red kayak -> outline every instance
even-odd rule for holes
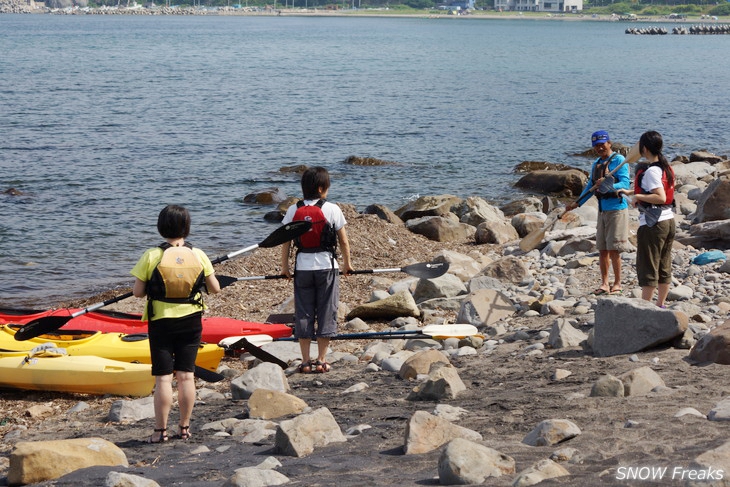
[[[284,324],[277,324],[250,322],[223,317],[204,317],[202,338],[204,342],[217,344],[226,337],[266,334],[274,338],[284,338],[292,335],[292,329]],[[111,311],[100,310],[86,313],[72,319],[61,329],[87,330],[128,334],[147,333],[147,321],[141,321],[141,315]],[[4,308],[0,308],[0,324],[12,323],[22,325],[39,318],[50,316],[68,316],[82,309],[62,309],[45,311]]]

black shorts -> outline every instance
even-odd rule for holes
[[[181,318],[165,318],[149,322],[148,329],[153,376],[171,375],[174,371],[189,372],[194,372],[196,359],[202,336],[202,313],[195,313]]]

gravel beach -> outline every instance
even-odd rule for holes
[[[730,433],[728,422],[710,421],[704,416],[730,392],[723,365],[693,366],[686,360],[688,349],[661,347],[627,356],[596,357],[579,347],[552,349],[543,345],[557,315],[517,313],[503,322],[506,330],[494,346],[480,348],[475,354],[450,357],[467,389],[456,398],[440,403],[464,409],[456,424],[482,434],[483,444],[515,459],[517,473],[547,458],[557,458],[570,475],[545,481],[539,485],[688,485],[676,473],[690,468],[697,456],[722,445]],[[111,404],[120,398],[34,392],[3,391],[0,399],[0,485],[6,485],[10,453],[18,442],[89,437],[101,437],[119,446],[127,456],[131,467],[94,467],[35,485],[72,486],[100,486],[110,471],[120,471],[156,481],[159,485],[222,486],[237,468],[254,466],[273,456],[282,465],[275,469],[287,477],[292,485],[353,487],[367,485],[392,486],[438,485],[439,450],[417,455],[404,455],[405,424],[416,411],[433,412],[440,402],[406,400],[416,382],[399,379],[393,372],[366,370],[367,362],[339,360],[328,374],[289,375],[290,392],[313,408],[328,407],[343,432],[361,426],[346,442],[331,444],[301,458],[276,454],[273,438],[252,444],[201,429],[205,424],[227,418],[246,418],[246,400],[201,400],[194,409],[191,441],[172,440],[166,444],[150,445],[142,443],[154,427],[152,418],[125,425],[106,420]],[[371,215],[362,215],[345,206],[353,263],[356,269],[388,268],[428,261],[447,250],[478,258],[499,259],[508,246],[476,245],[471,241],[438,243]],[[284,280],[240,282],[207,299],[210,314],[264,322],[270,314],[289,311],[284,304],[291,295],[291,283]],[[596,297],[589,293],[598,284],[598,264],[575,266],[547,261],[536,251],[518,256],[534,275],[533,292],[563,286],[568,277],[578,284],[569,291],[584,302],[586,309],[565,311],[576,327],[587,333],[593,325]],[[637,397],[590,397],[592,385],[605,374],[616,376],[649,365],[667,386]],[[233,276],[278,274],[279,249],[260,249],[219,265],[216,273]],[[541,421],[565,418],[580,427],[581,434],[563,444],[541,447],[529,446],[522,441]],[[349,276],[341,280],[341,302],[349,309],[368,301],[373,290],[408,276],[389,274],[385,277]],[[660,481],[626,479],[626,467],[669,467]],[[358,356],[373,340],[333,341],[332,351]],[[637,289],[631,253],[624,256],[624,296],[633,296]],[[698,279],[689,275],[687,260],[675,266],[675,277],[684,283],[700,286]],[[214,384],[198,383],[199,389],[229,393],[230,379]],[[112,309],[140,312],[144,301],[124,300]],[[252,362],[225,357],[223,366],[244,372]],[[515,474],[489,479],[482,485],[512,486]],[[108,298],[111,294],[91,297],[85,302],[59,303],[59,307],[86,305]],[[716,297],[727,296],[726,278],[716,284]],[[40,417],[29,414],[34,406],[49,406],[49,411]],[[728,315],[714,314],[705,327],[717,326]],[[444,311],[438,318],[453,323],[457,313]],[[686,259],[692,249],[678,249],[676,262]],[[676,416],[682,408],[693,408],[701,414]],[[343,393],[360,382],[368,386],[359,392]],[[389,323],[370,322],[371,329],[383,330]],[[567,377],[555,379],[556,369],[569,370]],[[174,407],[169,428],[175,433],[176,411]],[[74,413],[71,409],[81,403],[87,408]]]

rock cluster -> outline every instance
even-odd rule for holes
[[[21,0],[0,0],[0,14],[12,13],[17,14],[25,14],[33,12],[33,7],[27,1]]]

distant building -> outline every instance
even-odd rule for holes
[[[454,0],[449,3],[437,7],[442,10],[474,10],[475,6],[475,0]]]
[[[536,12],[562,13],[569,12],[575,13],[583,10],[583,0],[495,0],[494,7],[496,11],[513,11]]]

